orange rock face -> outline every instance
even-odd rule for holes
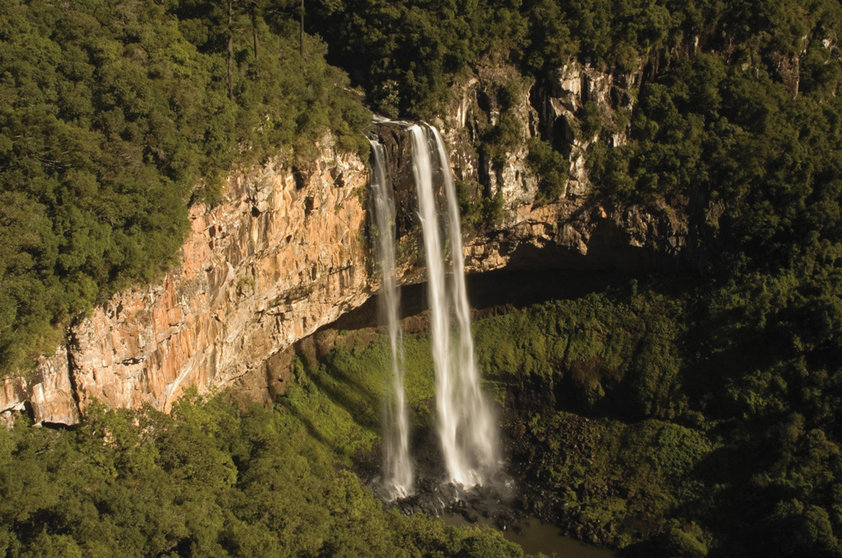
[[[200,394],[225,385],[263,364],[269,356],[365,301],[369,296],[362,239],[365,223],[362,192],[368,177],[365,165],[355,156],[335,153],[327,147],[304,183],[297,182],[291,169],[268,166],[253,174],[237,175],[229,179],[226,202],[212,209],[200,205],[191,210],[192,230],[182,249],[182,264],[159,284],[118,294],[73,332],[72,357],[81,410],[95,398],[110,406],[136,408],[147,403],[167,413],[173,403],[188,387],[197,387]]]
[[[250,174],[236,174],[229,179],[225,202],[215,207],[196,206],[190,211],[191,231],[182,248],[182,264],[156,284],[118,293],[69,333],[70,345],[40,365],[33,381],[5,380],[0,395],[0,411],[22,410],[25,400],[31,402],[36,422],[75,423],[83,410],[95,399],[111,407],[137,408],[147,403],[166,413],[184,390],[195,386],[201,394],[228,384],[260,366],[272,354],[364,302],[371,295],[365,266],[363,190],[369,178],[365,164],[357,157],[324,148],[314,170],[297,182],[291,168],[269,165]]]
[[[68,424],[77,423],[80,417],[73,387],[69,373],[68,354],[64,347],[59,347],[51,358],[41,358],[35,370],[28,377],[4,378],[0,393],[0,416],[7,425],[11,425],[15,414],[24,410],[27,403],[30,407],[35,424],[40,424],[44,422]]]

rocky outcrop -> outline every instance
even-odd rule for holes
[[[593,189],[584,161],[588,146],[600,136],[612,146],[623,145],[627,140],[627,124],[641,80],[642,69],[635,73],[605,73],[573,61],[538,83],[523,83],[516,69],[497,63],[486,65],[461,85],[457,99],[440,125],[445,129],[452,153],[452,162],[457,176],[466,182],[478,184],[487,196],[501,190],[505,210],[497,222],[487,223],[466,241],[466,268],[475,272],[489,271],[506,266],[539,268],[554,267],[599,268],[612,266],[630,268],[650,266],[662,257],[675,257],[684,247],[687,235],[687,217],[683,210],[660,204],[606,209],[588,195]],[[569,163],[567,184],[559,198],[537,204],[538,180],[529,162],[528,138],[539,138],[567,157]],[[496,162],[483,153],[482,143],[507,109],[520,125],[520,141]],[[599,129],[586,128],[581,121],[587,106]],[[518,101],[512,106],[504,106],[514,98]]]
[[[84,408],[94,398],[118,407],[137,407],[147,402],[166,413],[185,388],[195,386],[202,392],[231,384],[236,379],[259,368],[270,355],[363,302],[369,295],[364,246],[361,236],[365,224],[364,189],[368,179],[365,165],[355,155],[341,154],[326,146],[312,169],[304,170],[270,164],[252,173],[236,175],[229,180],[226,202],[215,208],[195,207],[191,212],[191,232],[182,249],[182,264],[159,284],[118,294],[72,332],[71,352],[80,406]]]
[[[366,164],[354,155],[337,152],[326,139],[315,162],[305,170],[277,161],[229,177],[224,202],[215,207],[195,206],[190,210],[191,230],[181,252],[181,264],[156,283],[119,293],[68,332],[68,343],[40,365],[30,379],[4,380],[0,409],[6,416],[29,405],[35,422],[73,424],[95,398],[110,407],[137,408],[147,403],[166,413],[186,388],[195,387],[202,394],[233,385],[249,400],[264,400],[283,392],[289,368],[280,351],[366,301],[378,287],[367,266],[365,189],[369,179]],[[462,188],[477,197],[502,194],[503,211],[495,221],[466,232],[465,254],[467,271],[482,272],[509,266],[538,267],[641,265],[646,257],[677,254],[683,247],[687,219],[673,208],[662,206],[605,209],[586,195],[591,189],[583,158],[590,140],[577,120],[587,102],[602,115],[603,130],[617,145],[626,140],[617,113],[631,109],[638,76],[613,76],[571,64],[541,84],[524,84],[513,70],[500,65],[485,68],[456,88],[461,93],[439,124],[451,149],[451,161]],[[420,267],[411,172],[405,162],[391,169],[396,185],[401,282],[424,280]],[[558,198],[536,203],[539,182],[528,162],[529,137],[539,137],[567,156],[570,164],[566,189]],[[503,119],[514,122],[519,142],[494,152],[483,147],[491,129]],[[408,143],[397,126],[380,127],[393,161],[408,161]]]
[[[15,414],[24,411],[28,406],[35,424],[48,423],[75,424],[80,417],[76,399],[76,391],[72,384],[68,360],[68,353],[65,347],[59,346],[52,357],[39,359],[36,368],[27,377],[5,378],[0,393],[0,416],[7,425],[11,423]]]

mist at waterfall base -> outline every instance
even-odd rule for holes
[[[421,229],[427,274],[427,294],[430,316],[430,338],[435,377],[435,431],[439,448],[437,478],[416,478],[411,455],[408,413],[406,409],[397,281],[395,277],[395,209],[385,150],[376,140],[372,140],[372,202],[375,256],[381,279],[379,313],[389,334],[392,362],[390,395],[384,406],[384,463],[378,491],[388,500],[429,501],[420,508],[437,514],[460,501],[484,499],[492,492],[499,497],[488,499],[498,501],[511,491],[511,481],[502,481],[500,443],[495,416],[480,386],[480,374],[475,360],[462,254],[461,226],[456,193],[444,144],[437,130],[427,124],[402,124],[410,139],[413,176],[416,188],[418,219]],[[428,463],[424,470],[435,469]]]

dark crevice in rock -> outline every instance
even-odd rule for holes
[[[77,413],[81,416],[81,410],[79,394],[75,374],[77,368],[72,350],[78,345],[72,327],[68,329],[68,333],[65,342],[65,348],[67,359],[67,371],[70,388],[70,393],[75,405]]]
[[[394,189],[394,198],[396,213],[396,237],[400,239],[406,236],[417,226],[416,219],[415,185],[412,171],[410,139],[404,123],[385,122],[376,124],[374,132],[386,150],[387,173]]]
[[[552,125],[552,139],[551,144],[556,151],[566,157],[570,157],[574,140],[575,140],[575,134],[572,127],[565,116],[558,116]]]
[[[549,141],[552,134],[552,128],[554,120],[554,111],[549,101],[548,85],[542,81],[537,83],[529,90],[529,102],[531,106],[536,112],[538,116],[538,133],[541,140]]]

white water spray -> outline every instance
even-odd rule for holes
[[[430,307],[431,339],[436,379],[436,397],[439,435],[446,468],[451,482],[469,488],[487,481],[499,468],[499,443],[493,414],[480,388],[478,370],[475,362],[462,258],[461,228],[455,189],[443,141],[435,128],[414,125],[409,128],[412,145],[413,165],[428,273],[428,295]],[[451,251],[451,279],[446,282],[444,245],[438,218],[434,180],[436,173],[442,177],[447,205],[448,224],[446,231]],[[452,336],[450,323],[451,313],[456,317],[455,340]],[[434,166],[430,143],[435,144],[438,166]]]
[[[401,330],[399,320],[399,292],[396,280],[394,239],[395,207],[392,189],[387,177],[384,148],[380,143],[371,141],[373,160],[371,185],[377,237],[375,244],[375,254],[380,265],[382,278],[380,302],[379,306],[388,330],[391,351],[392,395],[385,403],[384,486],[391,499],[405,498],[413,492],[413,469],[409,454],[409,423],[405,400],[404,379],[405,372]]]

